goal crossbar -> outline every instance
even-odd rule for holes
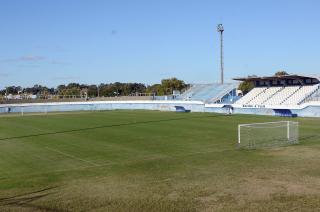
[[[258,125],[273,124],[284,123],[293,122],[291,121],[278,121],[274,122],[263,122],[257,123],[243,124],[239,124],[239,126],[247,126]]]

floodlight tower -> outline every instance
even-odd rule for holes
[[[223,36],[224,28],[222,24],[218,24],[217,26],[217,30],[220,34],[220,60],[221,76],[221,84],[225,83],[224,82],[224,69],[223,54]]]

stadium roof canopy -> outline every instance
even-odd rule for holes
[[[273,80],[305,80],[310,79],[314,81],[319,81],[319,78],[315,77],[306,76],[296,75],[281,75],[279,76],[275,76],[263,77],[259,77],[255,76],[251,77],[233,78],[233,80],[242,81],[259,81],[264,80],[262,81]]]

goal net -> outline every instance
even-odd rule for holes
[[[42,107],[32,108],[24,107],[20,107],[20,109],[16,109],[18,110],[16,111],[22,115],[20,116],[24,116],[39,115],[46,115],[48,112],[48,108],[45,106],[40,106]],[[20,110],[20,113],[19,111]]]
[[[242,124],[238,125],[238,148],[246,148],[253,149],[251,148],[271,147],[284,146],[282,145],[294,144],[299,142],[299,123],[291,121],[281,121],[277,122],[254,123],[250,124]]]

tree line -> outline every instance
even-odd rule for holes
[[[141,83],[123,83],[119,82],[111,83],[102,83],[98,85],[92,84],[91,85],[76,83],[70,83],[66,85],[60,85],[55,88],[50,88],[46,86],[39,85],[35,85],[32,87],[9,86],[4,89],[0,90],[1,95],[5,96],[10,94],[15,95],[21,94],[46,96],[47,95],[79,96],[98,97],[98,96],[105,97],[136,95],[143,93],[151,95],[171,95],[174,90],[184,91],[189,85],[182,80],[175,78],[170,78],[168,79],[164,79],[158,84],[148,85]]]

